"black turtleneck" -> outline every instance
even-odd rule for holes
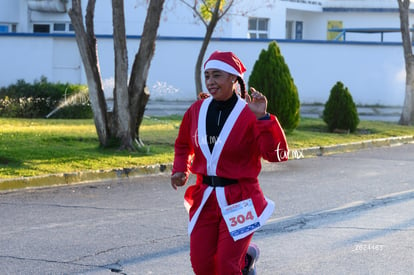
[[[238,99],[237,94],[233,93],[232,97],[225,101],[217,101],[213,99],[208,108],[206,120],[206,125],[207,141],[211,153],[217,140],[220,133],[228,117],[236,104]]]

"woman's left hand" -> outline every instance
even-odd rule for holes
[[[175,172],[171,177],[171,185],[175,191],[176,189],[177,191],[177,187],[180,187],[185,185],[188,179],[185,173],[183,172]]]
[[[257,118],[260,118],[266,115],[267,105],[267,98],[261,93],[257,91],[252,87],[250,88],[251,94],[250,96],[246,91],[246,94],[245,99],[251,111],[255,114]]]

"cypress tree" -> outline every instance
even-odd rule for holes
[[[330,92],[330,96],[325,104],[325,108],[323,112],[323,119],[327,125],[330,132],[337,130],[343,130],[351,132],[355,131],[360,120],[358,115],[356,106],[350,93],[348,89],[342,82],[338,81],[333,87]]]
[[[300,118],[300,103],[297,88],[292,77],[291,76],[290,71],[284,59],[276,42],[272,41],[268,46],[267,50],[262,50],[257,61],[255,63],[248,82],[249,87],[253,87],[265,95],[268,100],[268,111],[277,116],[282,127],[286,130],[293,130],[298,126]]]

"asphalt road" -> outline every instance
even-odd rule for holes
[[[252,238],[261,247],[261,256],[258,265],[258,274],[414,274],[414,143],[398,146],[374,148],[347,153],[295,160],[277,164],[266,164],[260,178],[265,195],[277,202],[277,209],[270,222]],[[162,174],[115,181],[107,181],[71,186],[4,192],[0,193],[0,274],[192,274],[189,259],[189,243],[186,231],[187,215],[183,206],[183,189],[175,191],[170,187],[168,175]]]

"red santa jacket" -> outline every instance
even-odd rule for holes
[[[288,157],[288,147],[285,135],[276,117],[270,114],[270,120],[258,120],[243,99],[239,98],[231,113],[225,123],[211,153],[208,147],[206,129],[206,120],[207,110],[212,98],[197,101],[188,109],[184,115],[175,144],[175,154],[172,173],[185,172],[188,176],[189,172],[197,175],[196,183],[188,188],[185,193],[185,203],[190,217],[189,229],[190,233],[206,200],[214,188],[202,183],[203,175],[219,176],[238,180],[238,184],[232,184],[225,187],[216,187],[216,194],[220,207],[232,204],[250,198],[252,199],[257,215],[263,225],[273,212],[274,204],[265,198],[259,185],[258,178],[261,168],[261,158],[271,162],[287,161]]]

